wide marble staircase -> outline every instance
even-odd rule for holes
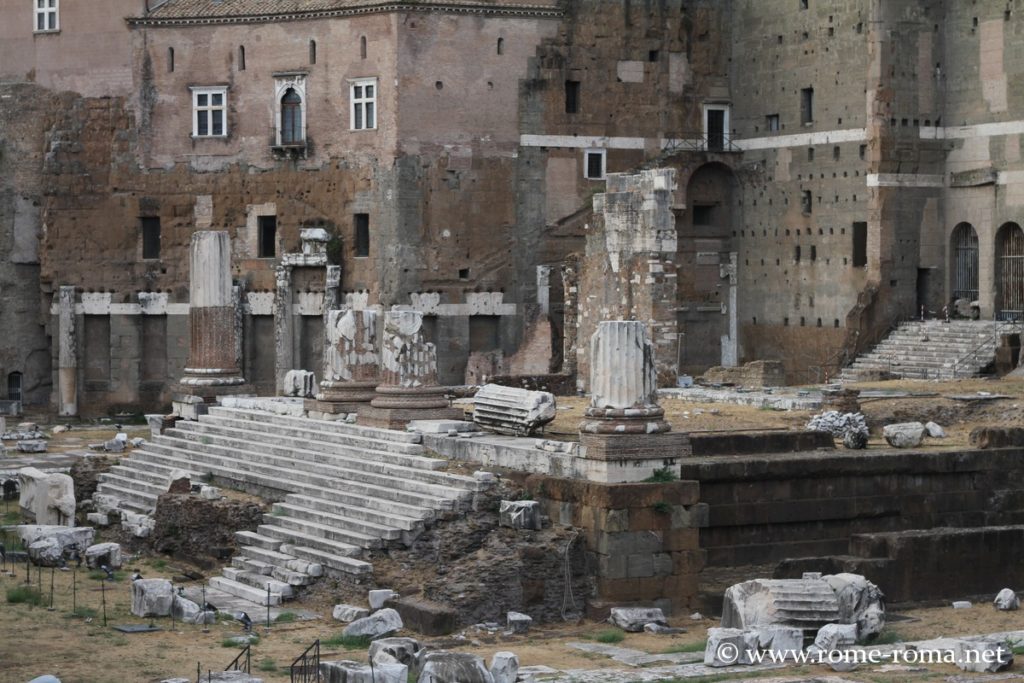
[[[365,550],[410,543],[441,514],[469,509],[475,493],[487,486],[470,477],[443,472],[448,462],[427,456],[419,435],[252,410],[214,407],[197,421],[180,420],[101,476],[95,500],[98,506],[151,515],[175,470],[187,471],[193,483],[204,482],[257,494],[276,501],[256,532],[242,531],[235,533],[240,549],[222,576],[210,579],[210,587],[259,603],[275,605],[293,596],[295,587],[305,585],[322,573],[362,575],[372,572],[372,565],[360,558]]]
[[[993,362],[999,334],[1014,331],[1013,325],[988,321],[951,321],[947,322],[933,321],[903,323],[871,351],[858,357],[851,365],[843,369],[841,376],[842,381],[859,381],[886,371],[897,377],[911,379],[946,379],[975,376]]]

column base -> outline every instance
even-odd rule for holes
[[[242,383],[220,384],[203,384],[186,382],[185,380],[193,378],[184,378],[180,382],[172,386],[172,394],[200,397],[206,402],[211,403],[215,402],[218,396],[256,395],[255,387],[242,379]]]
[[[346,382],[320,381],[320,390],[316,396],[317,400],[323,402],[336,402],[353,404],[362,403],[368,403],[376,397],[375,389],[378,383],[374,381],[366,382]]]
[[[370,404],[365,404],[356,411],[358,415],[356,424],[364,426],[391,429],[403,430],[410,421],[417,420],[465,420],[465,412],[460,408],[445,407],[441,408],[399,408],[377,407]]]
[[[609,483],[629,483],[642,482],[655,475],[658,470],[668,470],[678,478],[680,471],[680,459],[692,455],[688,434],[668,432],[649,434],[597,434],[581,432],[580,437],[581,452],[576,466],[581,476],[590,481]]]
[[[304,402],[304,407],[306,411],[312,411],[335,415],[340,414],[359,413],[370,405],[369,402],[339,401],[331,401],[321,399],[319,393],[316,399],[306,399]]]

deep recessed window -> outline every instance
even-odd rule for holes
[[[799,0],[799,6],[801,10],[807,10],[809,6],[809,0]]]
[[[834,146],[833,148],[833,152],[832,154],[833,160],[837,161],[840,160],[841,154],[841,150],[839,146]]]
[[[659,57],[659,50],[650,50],[648,53],[648,61],[653,63],[658,61]]]
[[[309,40],[309,64],[316,64],[317,56],[317,45],[315,40]]]
[[[360,37],[360,55],[361,59],[367,59],[367,40],[365,36]]]
[[[867,145],[863,144],[859,146],[859,157],[861,160],[865,160],[866,156],[867,149]]]
[[[55,31],[59,30],[59,0],[34,0],[35,4],[35,32]]]
[[[142,217],[140,220],[141,224],[142,242],[142,259],[160,259],[161,235],[161,225],[159,217]]]
[[[169,47],[167,53],[167,68],[168,72],[174,72],[175,68],[175,51],[173,47]]]
[[[801,259],[801,248],[798,244],[794,248],[794,261],[799,263]]]
[[[258,216],[258,258],[274,258],[276,255],[276,233],[277,225],[276,216]]]
[[[500,37],[497,40],[496,51],[498,55],[504,54],[504,49],[505,45],[504,38]]]
[[[855,267],[863,267],[867,265],[867,222],[854,222],[852,232],[852,265]]]
[[[350,124],[351,130],[362,130],[375,129],[377,121],[377,111],[376,107],[377,95],[377,79],[363,79],[351,82],[350,87]]]
[[[769,132],[776,132],[780,130],[780,122],[778,114],[772,114],[766,116],[766,130]]]
[[[813,203],[811,191],[803,191],[801,194],[801,206],[803,214],[810,214],[812,211],[812,207]]]
[[[813,147],[807,149],[807,160],[810,161],[814,161],[815,151]]]
[[[565,83],[565,113],[578,113],[580,109],[580,81],[568,80]]]
[[[458,276],[460,280],[468,280],[470,276],[470,268],[463,268],[458,270]]]
[[[354,255],[357,257],[365,257],[369,256],[370,246],[369,215],[365,213],[358,213],[354,215],[354,230],[355,234],[354,245]]]
[[[801,96],[801,123],[806,124],[812,123],[814,119],[814,88],[805,88],[800,90]]]
[[[238,70],[243,72],[246,68],[246,60],[245,47],[241,45],[238,48]]]
[[[227,103],[227,88],[193,88],[193,137],[218,137],[227,135],[226,107]]]
[[[604,179],[606,174],[606,150],[585,150],[585,178],[590,179]]]

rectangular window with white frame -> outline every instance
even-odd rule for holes
[[[34,4],[35,32],[59,31],[59,0],[33,0]]]
[[[227,136],[227,87],[205,87],[203,88],[192,88],[192,136],[199,138]]]
[[[589,149],[584,151],[584,177],[587,179],[600,180],[605,179],[607,167],[607,151],[604,149]]]
[[[372,78],[350,80],[350,130],[369,130],[377,128],[377,78]]]

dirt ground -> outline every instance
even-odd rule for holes
[[[161,632],[126,635],[113,630],[112,625],[150,622],[130,615],[130,587],[126,577],[107,585],[107,627],[102,626],[100,582],[84,572],[53,572],[55,611],[48,611],[50,570],[42,571],[43,606],[7,603],[8,590],[24,585],[24,566],[17,568],[14,576],[0,575],[0,683],[21,683],[43,673],[54,673],[65,683],[122,683],[130,681],[158,681],[171,676],[194,676],[197,670],[223,669],[241,649],[221,645],[225,638],[241,633],[240,623],[226,618],[204,632],[202,627],[176,624],[173,631],[168,618],[154,620]],[[880,436],[881,425],[895,421],[932,419],[946,427],[949,439],[926,441],[926,448],[957,448],[966,446],[970,430],[981,424],[1024,425],[1024,380],[964,380],[947,382],[885,382],[858,387],[905,392],[919,396],[863,399],[862,409],[872,427],[871,449],[888,448]],[[269,682],[288,681],[288,665],[310,644],[321,638],[323,659],[365,660],[365,649],[350,650],[323,642],[340,634],[342,625],[329,619],[332,604],[354,598],[351,590],[334,589],[326,581],[306,598],[288,604],[297,610],[308,610],[324,616],[313,620],[257,626],[261,639],[252,649],[252,670]],[[473,652],[488,659],[495,651],[514,650],[523,665],[546,665],[561,669],[625,668],[607,657],[570,649],[570,641],[593,640],[611,630],[607,624],[585,622],[538,627],[521,637],[466,630],[464,639],[420,640],[440,648]],[[1002,613],[983,603],[965,611],[944,607],[902,610],[883,635],[886,642],[1024,629],[1024,611]],[[802,429],[814,411],[775,411],[728,404],[696,403],[667,399],[663,402],[669,422],[679,431],[715,431],[741,429]],[[627,634],[615,645],[656,653],[702,650],[707,628],[717,624],[712,620],[693,621],[685,616],[671,620],[688,632],[670,636]],[[50,442],[50,453],[80,449],[113,436],[113,425],[99,425],[54,435]],[[586,404],[586,398],[558,398],[561,409],[546,433],[553,438],[574,438]],[[939,679],[956,672],[953,668],[940,666],[914,672],[843,674],[845,679],[884,682]],[[147,578],[180,576],[183,565],[160,558],[144,557],[130,560],[126,567],[138,566]],[[947,397],[981,391],[1010,397],[992,401],[956,401]],[[149,435],[145,426],[126,427],[129,437]],[[72,580],[76,581],[78,614],[72,614]],[[821,670],[793,669],[786,672],[820,674]],[[719,680],[734,680],[740,673],[731,671]],[[32,586],[37,585],[37,572],[32,568]]]

